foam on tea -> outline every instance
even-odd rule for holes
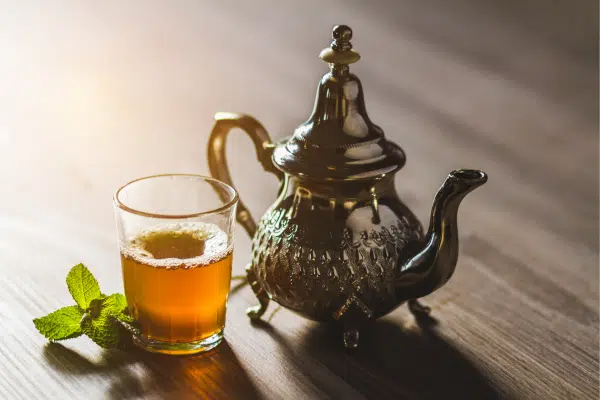
[[[142,331],[148,338],[169,342],[190,342],[204,339],[218,332],[224,324],[225,310],[231,275],[232,253],[226,233],[214,224],[198,223],[159,225],[150,230],[145,230],[127,242],[121,244],[121,255],[125,292],[132,315],[138,322]]]
[[[150,230],[144,230],[127,242],[121,245],[121,252],[128,257],[138,260],[143,263],[156,267],[169,268],[191,268],[210,264],[224,257],[233,250],[227,243],[227,235],[217,225],[196,222],[194,223],[180,223],[159,225]]]

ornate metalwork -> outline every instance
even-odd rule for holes
[[[428,313],[429,309],[416,301],[448,282],[454,271],[458,256],[457,209],[465,195],[487,182],[487,174],[477,170],[457,170],[450,173],[436,195],[426,238],[417,217],[399,200],[394,187],[394,174],[405,164],[405,154],[399,146],[387,140],[381,128],[373,123],[367,114],[360,80],[348,70],[360,57],[350,44],[352,32],[349,27],[341,25],[334,28],[332,45],[321,53],[321,57],[332,68],[319,82],[312,115],[287,139],[274,145],[262,125],[251,116],[219,112],[209,142],[208,157],[211,176],[232,184],[225,157],[225,141],[232,128],[242,128],[252,139],[259,160],[265,170],[276,175],[281,182],[278,198],[257,226],[242,202],[238,203],[237,219],[253,238],[252,259],[247,268],[248,280],[260,304],[247,310],[251,319],[261,318],[271,299],[305,317],[320,321],[339,321],[344,327],[344,342],[347,347],[357,347],[360,327],[367,321],[382,316],[406,301],[414,314]]]
[[[370,231],[353,232],[349,227],[343,227],[338,234],[325,225],[314,226],[286,217],[291,211],[285,208],[274,208],[264,216],[253,239],[252,254],[252,267],[258,281],[275,301],[311,319],[322,320],[341,319],[350,301],[355,302],[368,317],[388,311],[398,305],[395,294],[396,267],[401,259],[408,243],[421,241],[423,236],[422,229],[415,219],[404,216],[394,221],[386,221]],[[327,232],[324,239],[314,243],[316,229]]]

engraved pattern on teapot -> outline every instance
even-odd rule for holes
[[[312,319],[330,319],[334,310],[340,307],[349,296],[354,295],[370,311],[381,308],[381,304],[390,305],[384,308],[396,306],[394,279],[396,275],[396,266],[408,243],[422,240],[423,233],[419,224],[415,230],[414,224],[405,216],[384,221],[370,230],[353,231],[349,226],[344,227],[337,240],[330,231],[328,240],[309,246],[306,236],[310,234],[300,221],[286,217],[290,210],[275,207],[262,218],[252,244],[252,266],[255,270],[259,281],[277,302]],[[354,213],[364,210],[371,212],[369,207],[358,208]]]

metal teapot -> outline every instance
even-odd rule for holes
[[[358,347],[360,328],[366,323],[388,313],[406,301],[413,314],[427,314],[430,309],[417,301],[445,284],[455,271],[458,255],[457,210],[466,194],[488,181],[484,171],[465,169],[451,172],[435,196],[428,230],[426,234],[417,218],[398,198],[394,184],[394,175],[405,164],[405,154],[400,147],[386,139],[381,128],[371,122],[366,112],[361,82],[349,70],[349,65],[361,58],[350,43],[352,32],[346,25],[334,26],[331,46],[321,52],[320,58],[331,66],[319,83],[314,109],[309,119],[297,128],[291,137],[274,145],[261,124],[250,116],[231,113],[218,113],[208,146],[209,169],[213,177],[231,184],[225,153],[226,137],[232,128],[242,128],[252,139],[259,160],[265,170],[276,175],[281,183],[277,199],[261,219],[257,227],[248,210],[240,200],[236,219],[253,239],[251,261],[246,269],[248,280],[260,304],[247,310],[252,321],[262,316],[271,300],[311,320],[339,322],[342,326],[345,347]]]

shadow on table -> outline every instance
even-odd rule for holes
[[[102,360],[97,363],[91,361],[74,351],[58,343],[49,343],[44,350],[44,357],[58,372],[71,375],[98,375],[109,378],[112,383],[106,397],[118,399],[146,396],[155,396],[173,398],[191,397],[212,398],[230,398],[259,399],[260,395],[228,344],[224,341],[218,348],[206,354],[197,356],[167,356],[148,353],[133,347],[127,351],[104,351]]]
[[[299,343],[292,343],[277,331],[276,324],[272,325],[265,322],[258,322],[255,326],[266,331],[278,342],[289,359],[310,358],[309,362],[300,359],[295,366],[316,386],[329,395],[335,396],[335,384],[318,372],[316,365],[325,367],[341,378],[356,391],[367,398],[386,399],[416,398],[421,399],[499,399],[499,395],[489,381],[482,374],[473,363],[450,344],[436,334],[434,327],[437,323],[432,318],[419,321],[420,328],[407,329],[385,320],[376,322],[369,328],[361,332],[360,346],[356,349],[348,350],[343,347],[341,333],[337,327],[325,324],[315,324],[302,336]]]

